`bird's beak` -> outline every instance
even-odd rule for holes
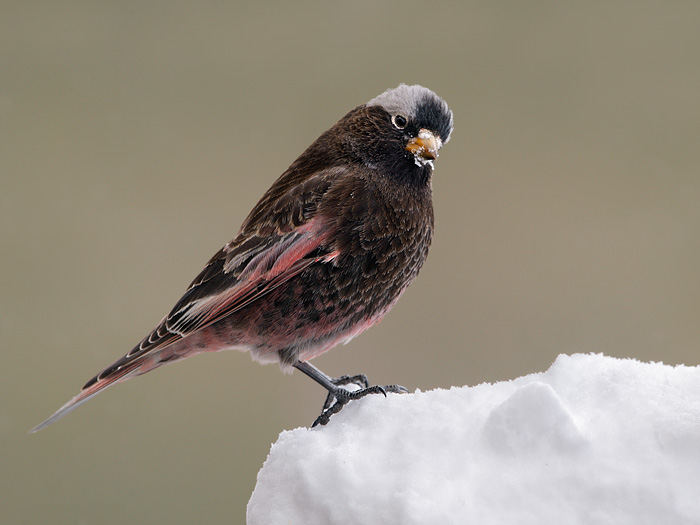
[[[442,146],[442,140],[432,132],[426,129],[421,129],[417,137],[414,137],[410,139],[405,149],[410,152],[419,160],[423,163],[436,159],[438,156],[438,151]]]

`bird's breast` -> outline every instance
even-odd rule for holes
[[[329,237],[330,251],[337,254],[328,269],[330,279],[341,293],[366,308],[365,314],[373,315],[389,307],[417,275],[427,256],[433,233],[433,212],[430,188],[413,188],[384,181],[384,185],[379,183],[361,185],[334,196],[333,209],[335,220],[329,222],[334,230]]]

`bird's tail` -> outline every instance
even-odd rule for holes
[[[153,366],[147,367],[143,366],[151,356],[147,354],[130,357],[127,356],[123,357],[89,381],[82,389],[79,394],[74,397],[60,408],[50,417],[29,431],[29,433],[34,433],[46,427],[69,413],[93,397],[107,388],[115,384],[126,380],[153,368]]]

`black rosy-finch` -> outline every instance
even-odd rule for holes
[[[330,378],[308,362],[313,358],[354,337],[381,320],[415,278],[426,259],[433,232],[432,171],[439,149],[449,140],[454,120],[448,105],[428,88],[403,84],[350,111],[320,137],[282,174],[248,215],[237,236],[214,255],[167,316],[137,346],[86,383],[80,393],[32,431],[41,430],[111,385],[201,352],[233,349],[249,351],[256,362],[278,362],[285,373],[296,368],[329,390],[323,411],[314,424],[324,424],[349,401],[368,394],[407,391],[396,385],[370,387],[364,375]],[[354,391],[343,387],[355,382]]]

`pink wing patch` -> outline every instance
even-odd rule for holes
[[[230,286],[209,295],[203,295],[188,302],[187,297],[191,292],[204,291],[217,275],[208,275],[208,279],[193,285],[174,309],[142,343],[91,380],[84,386],[80,393],[63,406],[48,419],[29,432],[35,432],[56,421],[108,387],[150,370],[161,364],[161,352],[171,344],[200,330],[245,307],[289,280],[314,263],[332,261],[338,253],[328,253],[311,256],[329,237],[328,228],[316,217],[294,231],[280,236],[279,240],[262,249],[250,259],[237,279],[232,277]],[[234,270],[224,267],[220,274],[224,276]]]
[[[184,337],[214,323],[228,315],[243,308],[287,281],[315,262],[333,260],[333,253],[311,257],[305,257],[318,248],[328,237],[328,233],[319,228],[319,219],[311,221],[290,234],[288,238],[271,246],[257,254],[246,266],[235,285],[216,294],[197,299],[177,310],[178,319],[172,324],[173,314],[164,320],[168,330]],[[180,331],[185,327],[184,333]]]

